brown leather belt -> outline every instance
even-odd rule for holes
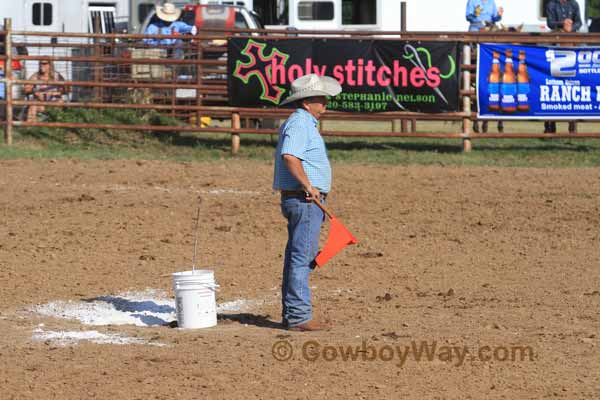
[[[297,197],[301,196],[306,197],[307,195],[308,194],[304,191],[300,190],[281,190],[281,194],[282,196],[293,197]]]
[[[285,197],[306,197],[308,196],[307,192],[300,190],[281,190],[281,195]],[[328,195],[325,193],[321,193],[321,194],[324,198]]]

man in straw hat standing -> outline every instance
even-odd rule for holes
[[[314,268],[314,260],[318,250],[320,229],[324,219],[323,211],[312,201],[317,200],[324,202],[331,188],[331,169],[323,139],[318,129],[318,119],[326,110],[327,96],[335,96],[341,92],[341,85],[331,77],[320,77],[315,74],[309,74],[295,80],[291,85],[291,94],[281,105],[295,102],[296,109],[280,128],[275,160],[273,189],[281,191],[281,210],[288,222],[288,239],[285,251],[282,285],[282,313],[283,325],[290,330],[301,331],[314,331],[328,328],[313,319],[309,275]]]

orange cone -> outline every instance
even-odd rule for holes
[[[357,239],[352,234],[339,220],[329,213],[330,221],[330,230],[324,247],[315,259],[317,266],[321,267],[330,259],[348,245],[358,243]]]

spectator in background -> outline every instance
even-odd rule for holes
[[[163,6],[156,5],[155,10],[155,15],[153,19],[146,29],[144,34],[155,35],[167,35],[190,34],[196,34],[196,27],[179,20],[181,16],[182,10],[178,8],[172,3],[165,3]],[[155,45],[167,45],[175,47],[175,58],[183,58],[183,52],[180,46],[182,43],[180,39],[172,38],[157,39],[155,38],[145,38],[144,43]]]
[[[497,8],[496,5],[495,0],[468,0],[466,10],[466,18],[469,23],[469,32],[477,32],[486,27],[486,24],[494,24],[502,19],[503,13],[504,11],[502,7]]]
[[[31,96],[32,100],[50,102],[63,102],[63,97],[68,91],[68,87],[64,85],[56,85],[42,83],[38,84],[28,84],[24,86],[24,91],[25,95]],[[64,77],[59,73],[55,71],[51,62],[47,60],[40,60],[38,72],[31,75],[28,80],[44,81],[48,82],[53,81],[65,81]],[[45,106],[41,105],[29,105],[27,115],[27,121],[36,122],[38,113],[45,111]]]
[[[547,21],[548,27],[554,31],[563,32],[576,32],[581,28],[582,23],[579,6],[577,2],[573,0],[550,0],[546,7]]]
[[[550,0],[546,7],[547,22],[547,26],[555,32],[576,32],[581,28],[582,24],[579,6],[577,2],[573,0]],[[556,122],[552,121],[544,121],[544,133],[556,133]],[[569,133],[576,133],[576,126],[575,121],[569,121],[568,127]]]
[[[596,17],[597,18],[591,18],[591,22],[592,21],[589,27],[589,32],[592,33],[596,33],[600,32],[600,18]]]
[[[469,28],[469,32],[478,32],[485,29],[487,25],[492,25],[501,20],[504,12],[503,7],[497,8],[494,0],[468,0],[466,10],[466,20],[470,23]],[[480,133],[479,122],[475,119],[473,126],[473,132]],[[481,132],[486,133],[488,130],[488,121],[482,121]],[[502,121],[498,121],[498,132],[503,132],[504,127]]]

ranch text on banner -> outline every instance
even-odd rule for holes
[[[502,119],[600,119],[600,47],[565,47],[527,46],[496,44],[480,44],[479,49],[477,76],[477,94],[480,118]]]

